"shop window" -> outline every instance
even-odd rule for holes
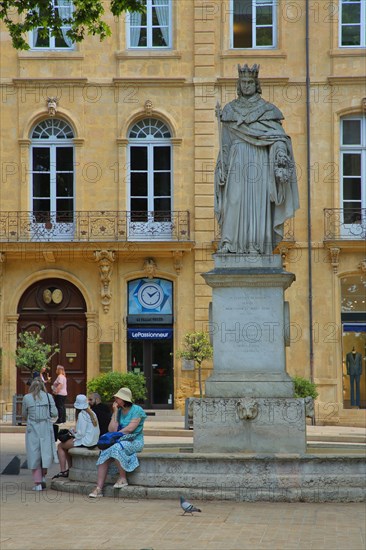
[[[272,48],[276,47],[276,4],[275,0],[232,0],[232,48]]]
[[[366,4],[365,0],[340,0],[340,47],[366,47]]]
[[[365,370],[366,366],[365,362],[366,356],[366,275],[354,275],[345,277],[341,281],[341,292],[342,300],[341,307],[342,329],[343,371],[343,385],[344,407],[366,408],[366,375]]]
[[[70,28],[70,25],[66,23],[61,28],[61,36],[53,36],[50,28],[45,30],[41,27],[33,30],[31,34],[31,48],[36,49],[48,49],[52,50],[57,49],[73,49],[73,41],[67,36],[67,32]],[[64,20],[66,20],[71,17],[73,9],[73,3],[69,0],[51,0],[52,8],[57,15]],[[42,15],[42,9],[40,7],[41,13]]]
[[[143,13],[133,12],[128,15],[127,21],[128,48],[171,48],[171,0],[143,0],[147,10]]]

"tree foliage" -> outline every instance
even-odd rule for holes
[[[212,358],[213,354],[213,348],[210,342],[208,334],[205,332],[200,331],[196,332],[190,332],[185,334],[183,341],[183,349],[177,351],[176,355],[187,360],[192,360],[196,363],[198,368],[200,398],[203,394],[202,389],[202,371],[201,367],[203,361]]]
[[[113,396],[117,393],[120,388],[127,387],[131,390],[134,401],[143,401],[146,397],[147,393],[145,376],[141,373],[137,374],[130,372],[126,373],[118,372],[110,372],[99,375],[87,382],[87,389],[89,393],[94,392],[98,392],[104,402],[108,402],[113,400]]]
[[[145,0],[112,0],[108,2],[101,0],[72,0],[73,9],[71,17],[61,17],[52,0],[5,0],[0,3],[0,18],[4,23],[11,37],[14,48],[24,50],[29,49],[29,45],[24,34],[38,27],[40,36],[48,36],[49,30],[53,36],[62,38],[62,27],[71,26],[66,35],[74,42],[82,42],[86,35],[97,35],[102,40],[112,34],[109,25],[102,19],[105,13],[104,4],[108,4],[110,12],[116,17],[127,11],[134,12],[145,12]]]
[[[300,398],[311,397],[315,399],[319,396],[317,389],[316,384],[307,379],[302,377],[294,376],[292,379],[294,383],[294,391],[295,393],[294,398]]]
[[[35,371],[39,371],[44,367],[46,367],[52,357],[60,351],[58,345],[59,344],[48,344],[43,341],[42,334],[45,327],[41,326],[40,334],[32,331],[25,331],[19,334],[17,342],[17,347],[15,357],[15,365],[19,368],[26,368],[32,372]]]

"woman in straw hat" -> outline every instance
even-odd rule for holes
[[[113,412],[111,420],[107,431],[112,432],[118,431],[123,435],[129,436],[127,440],[123,440],[123,443],[118,442],[107,449],[102,451],[97,462],[98,469],[97,482],[97,486],[89,495],[90,499],[104,496],[102,492],[104,484],[108,471],[109,465],[114,461],[117,467],[119,473],[119,477],[113,488],[119,489],[128,486],[126,472],[132,472],[138,467],[139,463],[136,453],[141,451],[144,445],[143,432],[143,427],[146,416],[145,411],[139,406],[133,403],[132,394],[130,388],[122,388],[114,395]]]
[[[69,430],[73,435],[70,439],[59,443],[57,450],[60,464],[60,472],[52,478],[67,478],[70,470],[65,468],[67,463],[69,469],[72,466],[72,459],[68,449],[75,447],[80,447],[94,448],[99,438],[100,432],[97,418],[95,414],[90,408],[86,395],[78,394],[74,404],[76,411],[76,430]]]

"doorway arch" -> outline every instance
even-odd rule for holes
[[[73,403],[77,394],[86,392],[87,360],[86,348],[87,342],[86,302],[80,290],[72,283],[60,278],[53,277],[38,281],[29,286],[23,293],[18,304],[18,332],[29,331],[40,332],[42,327],[45,326],[42,336],[45,342],[51,344],[58,344],[61,351],[50,360],[50,374],[52,382],[56,377],[56,367],[59,363],[65,367],[68,383],[68,389],[67,404]],[[17,394],[27,394],[27,387],[26,383],[29,377],[29,370],[18,369],[17,376]]]

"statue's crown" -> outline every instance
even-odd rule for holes
[[[259,71],[260,65],[255,64],[251,67],[250,67],[246,64],[245,64],[241,67],[239,63],[238,66],[238,74],[239,78],[243,77],[247,77],[258,78]]]

